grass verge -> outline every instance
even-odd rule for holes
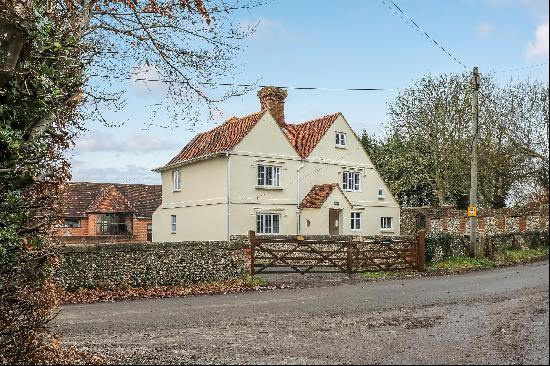
[[[479,269],[483,269],[492,268],[496,266],[495,262],[489,259],[485,258],[478,259],[472,258],[465,256],[458,256],[454,257],[451,257],[438,261],[431,262],[427,264],[427,270],[440,270],[453,271],[462,270]]]
[[[542,259],[549,256],[549,247],[538,247],[540,248],[528,249],[524,250],[516,249],[509,248],[504,250],[497,255],[496,259],[498,263],[509,264],[527,262],[535,260]]]
[[[381,271],[379,272],[364,272],[360,273],[360,276],[364,278],[373,279],[380,279],[390,277],[401,276],[408,272],[388,271]]]

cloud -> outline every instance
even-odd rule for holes
[[[75,149],[79,151],[96,152],[124,152],[141,153],[168,150],[181,147],[181,143],[173,140],[164,139],[154,136],[150,136],[135,134],[129,136],[125,138],[120,139],[115,133],[111,134],[96,132],[89,136],[85,136],[78,139],[75,143]]]
[[[491,34],[493,32],[493,28],[492,24],[485,22],[484,23],[480,23],[476,28],[476,32],[479,38],[488,38]]]
[[[118,168],[94,168],[74,167],[72,174],[72,181],[83,181],[103,183],[124,183],[147,184],[160,184],[160,175],[143,166],[139,166],[132,164],[131,164]]]
[[[148,92],[164,90],[166,89],[166,85],[162,82],[154,80],[158,80],[162,79],[161,75],[157,68],[153,65],[142,64],[137,66],[131,71],[130,76],[130,80],[132,85],[139,91],[144,93]]]
[[[286,41],[292,41],[297,39],[297,37],[289,32],[282,22],[277,21],[265,18],[260,18],[255,20],[251,19],[241,19],[238,24],[238,29],[245,34],[250,34],[249,39],[262,42],[269,41],[276,39],[282,39]]]
[[[549,50],[549,25],[548,21],[538,25],[535,31],[535,41],[529,41],[526,47],[524,54],[524,58],[528,61],[532,61],[542,57],[548,58]]]

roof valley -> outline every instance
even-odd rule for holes
[[[243,140],[245,136],[249,133],[267,111],[263,110],[243,117],[232,117],[219,126],[214,128],[209,131],[197,134],[183,149],[163,167],[158,170],[165,169],[178,164],[230,150]],[[295,149],[300,157],[304,159],[308,157],[337,118],[341,113],[338,112],[298,124],[285,124],[282,129],[289,142]]]

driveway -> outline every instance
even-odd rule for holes
[[[450,363],[491,364],[549,364],[549,261],[525,265],[451,276],[402,279],[376,282],[358,282],[327,287],[289,289],[229,295],[223,295],[64,306],[55,322],[65,342],[106,355],[118,363],[198,363],[240,363],[359,364],[370,363],[399,364],[408,363],[431,364]]]

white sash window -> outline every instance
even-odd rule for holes
[[[257,168],[257,185],[267,187],[280,187],[280,167],[276,166],[271,166],[259,165]]]
[[[359,192],[361,191],[361,176],[360,172],[356,172],[344,171],[342,175],[343,177],[342,186],[344,191]]]

